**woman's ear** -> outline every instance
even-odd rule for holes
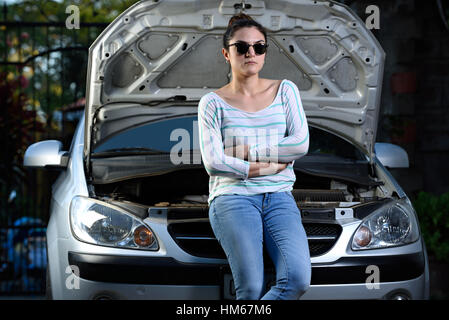
[[[222,48],[222,53],[225,58],[227,63],[229,63],[229,58],[230,60],[229,56],[229,52],[224,48]]]

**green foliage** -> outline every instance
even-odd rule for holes
[[[437,196],[427,192],[420,192],[417,197],[413,202],[413,205],[418,215],[423,236],[429,255],[434,255],[438,261],[449,262],[449,192]]]
[[[133,4],[138,0],[104,0],[100,1],[82,0],[67,0],[59,1],[37,0],[24,0],[9,6],[7,20],[14,21],[51,22],[62,22],[66,20],[69,15],[65,9],[70,5],[77,5],[80,11],[80,22],[90,23],[97,22],[111,22],[120,14]]]
[[[28,80],[22,75],[9,77],[3,71],[0,75],[0,100],[2,103],[0,110],[0,144],[2,147],[2,152],[0,152],[0,182],[5,185],[12,187],[20,185],[21,180],[25,177],[23,165],[23,155],[28,145],[35,141],[33,134],[37,132],[43,132],[43,128],[40,122],[35,121],[36,115],[36,111],[32,110],[27,110],[26,105],[28,98],[24,90],[28,85]]]
[[[53,118],[63,107],[83,97],[85,93],[88,48],[106,25],[112,21],[137,0],[105,0],[101,1],[79,0],[24,0],[7,4],[0,12],[0,21],[19,22],[15,24],[0,24],[0,82],[0,144],[2,148],[0,155],[0,220],[4,208],[9,207],[8,212],[24,210],[31,205],[20,200],[28,201],[26,189],[29,171],[23,167],[23,156],[27,147],[38,140],[49,139],[58,139],[56,131],[61,129],[55,126]],[[69,5],[76,5],[80,12],[80,29],[66,29],[65,22],[72,12],[65,12]],[[16,209],[11,209],[12,203],[8,203],[7,199],[12,190],[17,190]],[[20,22],[43,23],[24,25]],[[39,190],[37,198],[44,199]],[[84,23],[98,23],[95,27]],[[40,205],[32,204],[40,210]]]

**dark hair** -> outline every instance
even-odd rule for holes
[[[244,27],[255,27],[263,34],[265,39],[265,44],[267,41],[267,34],[265,28],[260,24],[254,20],[248,15],[243,13],[238,14],[233,16],[229,21],[227,29],[223,37],[223,47],[227,50],[229,50],[229,41],[234,35],[236,31]]]

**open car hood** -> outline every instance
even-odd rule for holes
[[[223,86],[231,80],[231,70],[221,54],[222,36],[232,15],[240,12],[238,0],[149,0],[136,3],[124,12],[109,25],[90,47],[89,54],[85,116],[85,130],[84,156],[88,158],[92,150],[114,134],[132,126],[186,114],[196,114],[199,99],[205,94]],[[385,53],[374,36],[366,27],[363,21],[346,6],[332,1],[294,0],[246,0],[244,12],[250,15],[267,29],[269,46],[264,66],[260,73],[260,78],[279,79],[288,78],[298,86],[309,124],[332,132],[354,143],[373,160],[381,91]],[[143,104],[156,100],[165,100],[174,96],[185,96],[185,100],[166,102],[152,106]]]

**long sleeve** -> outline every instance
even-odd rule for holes
[[[283,88],[282,97],[286,117],[287,135],[275,143],[262,143],[251,145],[248,152],[248,161],[275,162],[279,162],[283,163],[292,161],[298,159],[307,154],[309,146],[309,133],[307,120],[303,108],[298,88],[291,80],[286,80]]]
[[[224,148],[221,130],[221,119],[218,113],[218,107],[215,99],[211,98],[210,95],[205,95],[200,99],[198,107],[198,113],[199,141],[202,159],[206,170],[210,176],[223,176],[242,179],[247,179],[249,173],[250,163],[244,160],[226,155],[224,152]]]

